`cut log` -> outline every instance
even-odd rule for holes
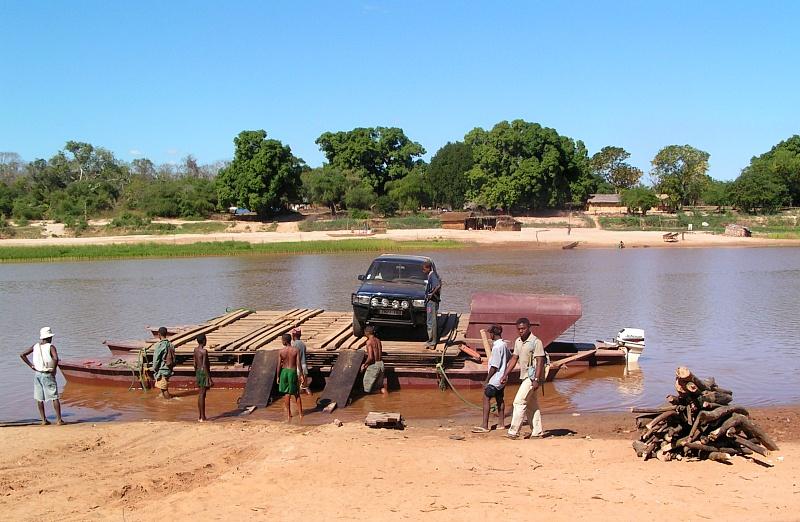
[[[743,447],[758,453],[763,456],[768,456],[770,451],[762,447],[756,443],[750,440],[740,436],[734,436],[733,440]]]
[[[642,408],[632,407],[630,412],[643,415],[654,415],[662,413],[668,411],[675,410],[675,406],[667,405],[669,406],[665,406],[656,408]]]
[[[658,424],[665,421],[671,417],[677,415],[677,413],[675,410],[667,411],[662,413],[656,417],[646,425],[647,430],[651,430]]]
[[[736,455],[737,451],[731,448],[721,447],[703,444],[696,442],[689,442],[683,445],[685,447],[696,451],[715,452],[720,452],[725,453],[731,455]]]
[[[690,432],[690,437],[693,437],[699,433],[704,425],[715,423],[723,418],[733,414],[737,414],[748,415],[748,411],[744,408],[739,406],[721,406],[711,411],[701,411],[698,415],[694,423]]]
[[[723,405],[729,404],[733,399],[732,394],[723,393],[719,391],[706,391],[701,394],[701,396],[704,402],[711,402]]]
[[[718,451],[715,451],[708,454],[708,459],[714,461],[724,463],[730,463],[730,456],[726,453]]]

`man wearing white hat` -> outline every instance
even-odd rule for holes
[[[50,327],[42,327],[40,331],[40,342],[32,346],[20,354],[21,359],[35,372],[34,385],[34,395],[43,426],[50,424],[45,415],[44,401],[53,401],[58,425],[64,424],[62,419],[57,384],[55,375],[58,364],[58,356],[56,348],[52,343],[53,334]],[[32,363],[27,356],[32,354]]]

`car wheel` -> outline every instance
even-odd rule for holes
[[[363,336],[364,332],[364,326],[354,315],[353,320],[353,333],[355,337],[359,338]]]

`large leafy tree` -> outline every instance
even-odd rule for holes
[[[242,131],[234,140],[235,147],[234,160],[225,168],[221,169],[216,179],[219,204],[223,206],[239,206],[248,208],[262,215],[270,214],[290,201],[297,200],[301,185],[300,175],[304,169],[304,162],[292,154],[290,147],[274,139],[267,139],[267,133],[263,129],[254,131]]]
[[[386,186],[389,197],[396,202],[401,210],[417,211],[421,205],[426,204],[430,201],[430,190],[426,174],[427,166],[421,162],[414,167],[412,171],[403,178],[393,181],[387,182]]]
[[[332,132],[324,133],[315,141],[332,166],[345,170],[352,170],[358,172],[364,181],[370,185],[378,195],[384,194],[386,182],[402,178],[410,172],[413,167],[415,158],[425,154],[425,149],[418,143],[411,141],[400,128],[388,127],[375,127],[373,128],[357,128],[350,131]]]
[[[659,151],[651,162],[653,167],[651,173],[654,179],[656,188],[659,192],[667,194],[673,207],[678,208],[684,205],[696,205],[710,180],[707,174],[710,154],[689,145],[671,145],[663,148]]]
[[[780,183],[785,189],[789,205],[797,205],[800,201],[800,135],[795,135],[777,144],[769,151],[757,157],[752,158],[750,165],[743,171],[742,176],[747,172],[749,180],[752,176],[764,178],[763,186],[773,183]]]
[[[551,208],[561,206],[577,197],[584,197],[583,193],[592,186],[588,163],[588,155],[582,142],[560,135],[553,129],[520,120],[504,121],[497,124],[489,131],[479,128],[474,129],[465,136],[465,142],[472,147],[475,164],[468,174],[470,186],[466,196],[471,200],[491,208]],[[573,189],[580,190],[580,195],[573,193]]]
[[[355,174],[327,164],[321,167],[306,171],[302,175],[303,190],[309,201],[329,207],[332,215],[336,213],[336,207],[342,203],[349,187],[360,182]]]
[[[739,177],[734,181],[729,190],[730,198],[739,209],[746,212],[752,212],[759,209],[765,212],[774,212],[787,202],[789,196],[789,192],[782,179],[777,173],[769,171],[761,171],[757,169],[745,169]]]
[[[639,212],[643,215],[652,208],[658,205],[659,200],[653,190],[648,188],[639,186],[628,189],[623,192],[621,198],[623,205],[627,206],[630,212],[634,213]]]
[[[625,162],[630,157],[630,153],[620,147],[606,146],[592,156],[590,163],[593,173],[597,176],[613,186],[617,193],[636,186],[643,174],[641,170]]]
[[[449,142],[437,151],[431,160],[428,170],[428,177],[430,184],[432,201],[434,205],[448,205],[455,210],[463,208],[467,191],[469,187],[467,174],[473,166],[473,158],[471,146],[461,141],[453,143]]]

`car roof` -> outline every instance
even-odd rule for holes
[[[389,261],[411,262],[422,263],[426,261],[433,262],[430,258],[426,256],[405,255],[397,254],[382,254],[374,260]]]

